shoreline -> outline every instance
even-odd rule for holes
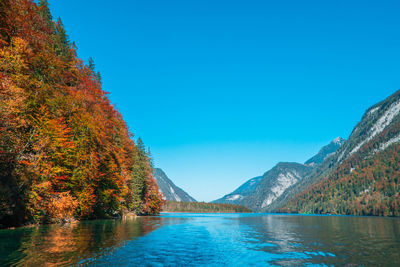
[[[242,213],[251,214],[256,212],[237,212],[233,211],[231,212],[227,211],[223,212],[215,212],[199,211],[161,211],[160,214],[163,213],[204,213],[215,214],[232,213]]]

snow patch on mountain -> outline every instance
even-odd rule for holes
[[[233,196],[229,196],[226,200],[231,201],[237,200],[243,198],[243,196],[239,195],[231,195]]]
[[[332,141],[336,144],[340,144],[341,145],[344,141],[344,139],[340,137],[337,137]]]

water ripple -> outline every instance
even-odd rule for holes
[[[270,214],[164,214],[159,217],[143,217],[128,221],[117,221],[113,220],[85,222],[68,226],[55,225],[32,228],[0,231],[0,265],[32,266],[49,265],[144,266],[318,266],[400,266],[400,220],[387,218],[332,216],[301,216]]]

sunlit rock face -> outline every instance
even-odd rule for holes
[[[231,193],[226,195],[223,197],[212,202],[215,202],[213,203],[234,204],[238,204],[244,199],[254,192],[254,188],[255,189],[262,178],[262,176],[252,178],[243,184],[241,186]]]
[[[398,175],[399,163],[398,157],[400,144],[400,90],[389,97],[367,109],[360,121],[354,128],[349,137],[332,156],[327,157],[317,170],[297,184],[295,190],[285,194],[285,200],[274,206],[277,210],[295,212],[332,213],[362,215],[398,216],[397,194],[399,185]],[[334,194],[335,188],[339,188]],[[373,207],[380,207],[379,209]]]
[[[161,169],[157,168],[155,168],[153,174],[154,177],[159,187],[160,192],[163,194],[165,200],[171,201],[186,202],[195,202],[197,201],[182,189],[176,186],[167,176]]]
[[[369,143],[380,144],[369,151],[369,156],[385,149],[391,145],[400,141],[400,135],[398,132],[398,127],[396,123],[400,120],[400,91],[397,91],[396,93],[384,100],[368,109],[360,121],[353,130],[348,140],[341,148],[336,158],[337,164],[342,162],[352,155],[360,151],[364,146],[368,146]]]
[[[283,193],[286,189],[295,184],[311,171],[313,167],[302,164],[296,163],[279,163],[274,168],[267,172],[262,176],[252,178],[231,193],[213,202],[220,203],[225,203],[242,205],[256,211],[260,211],[265,208]]]
[[[281,162],[269,171],[265,173],[252,194],[247,197],[241,204],[246,206],[256,211],[267,211],[270,205],[287,190],[287,189],[296,184],[311,172],[314,167],[298,163],[290,162]]]
[[[282,162],[278,164],[261,176],[253,178],[249,180],[234,191],[215,201],[217,203],[226,203],[246,206],[252,210],[262,212],[273,211],[277,203],[284,203],[285,199],[285,194],[289,191],[293,190],[303,179],[309,176],[323,164],[333,157],[338,149],[342,146],[345,141],[342,137],[337,137],[327,145],[321,148],[317,154],[305,162],[304,164],[292,162]]]

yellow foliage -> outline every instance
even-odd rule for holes
[[[14,37],[11,42],[11,45],[0,50],[0,70],[6,73],[19,73],[27,67],[23,59],[23,54],[31,51],[26,47],[28,46],[27,42],[22,39],[18,37]]]
[[[67,221],[73,218],[74,212],[78,205],[78,201],[67,192],[61,192],[63,193],[54,194],[49,201],[47,205],[47,212],[49,216],[52,220],[59,221]]]

